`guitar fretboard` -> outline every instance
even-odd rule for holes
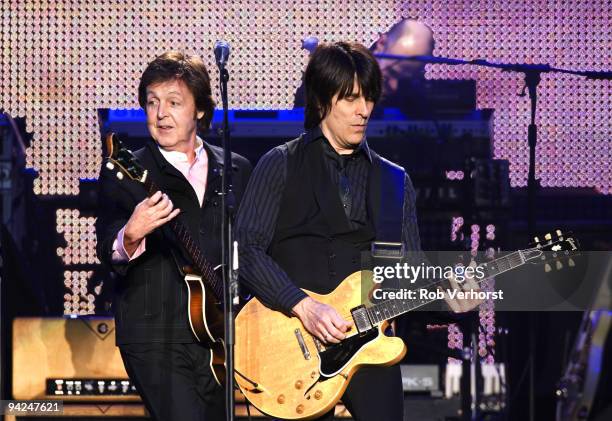
[[[394,299],[384,301],[373,305],[367,309],[368,314],[371,322],[375,324],[388,320],[436,301],[438,299],[418,298],[421,294],[417,294],[417,298],[404,300]],[[479,265],[485,275],[480,279],[475,280],[480,283],[492,277],[516,268],[524,264],[525,260],[518,250],[507,255],[483,264]],[[436,291],[446,280],[441,280],[433,282],[422,288],[432,292]]]
[[[213,266],[203,255],[197,241],[193,239],[187,227],[183,224],[175,217],[169,222],[169,226],[188,254],[203,280],[212,290],[216,299],[220,302],[223,295],[222,283],[217,275]],[[157,185],[148,178],[143,182],[149,196],[153,195],[159,189]]]

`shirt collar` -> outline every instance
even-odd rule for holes
[[[188,163],[188,159],[187,154],[179,151],[168,151],[157,145],[158,148],[163,157],[170,163],[174,165],[184,163]],[[198,136],[196,136],[196,142],[195,155],[196,161],[200,159],[202,154],[204,150],[203,140]]]
[[[324,136],[320,127],[320,126],[315,127],[315,128],[307,130],[304,134],[304,142],[307,144],[319,140],[325,140],[329,145],[329,140]],[[367,139],[365,135],[363,140],[358,147],[351,155],[357,155],[358,153],[362,153],[366,156],[370,163],[372,162],[372,158],[370,149],[368,145]],[[330,148],[335,152],[335,151],[330,144]]]

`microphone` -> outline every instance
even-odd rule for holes
[[[230,44],[223,40],[215,42],[214,50],[215,58],[217,66],[224,67],[227,63],[229,59],[230,51]]]
[[[319,41],[318,37],[313,36],[309,36],[305,38],[304,38],[302,42],[302,49],[308,50],[309,54],[312,54],[315,49],[317,48]]]

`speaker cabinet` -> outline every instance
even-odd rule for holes
[[[13,322],[12,377],[13,399],[50,399],[57,398],[67,401],[95,401],[99,402],[110,401],[140,401],[139,396],[105,395],[51,395],[47,393],[47,379],[128,379],[119,351],[115,344],[115,326],[113,318],[77,318],[73,319],[55,318],[16,318]]]

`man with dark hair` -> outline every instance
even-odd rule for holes
[[[219,195],[224,151],[203,141],[197,134],[198,128],[203,132],[210,126],[214,108],[208,71],[200,58],[169,51],[151,62],[142,75],[138,91],[138,99],[146,114],[147,124],[152,140],[134,154],[161,190],[148,197],[142,185],[123,176],[122,182],[111,169],[103,167],[100,173],[100,209],[96,224],[98,257],[119,276],[113,302],[116,327],[116,339],[128,374],[135,385],[154,420],[224,420],[224,395],[211,370],[211,351],[196,340],[190,328],[187,310],[188,293],[179,270],[179,260],[185,255],[166,224],[177,217],[188,229],[208,261],[215,266],[221,261],[221,209]],[[245,158],[232,153],[233,191],[238,202],[241,198],[252,168]]]
[[[250,290],[268,307],[298,317],[308,331],[326,344],[341,342],[352,327],[335,309],[308,296],[301,288],[324,294],[333,291],[345,277],[361,269],[361,253],[370,250],[371,242],[394,240],[403,243],[408,251],[420,251],[420,245],[415,212],[415,193],[409,177],[402,168],[383,158],[370,149],[365,138],[366,127],[374,106],[380,98],[382,86],[381,70],[371,52],[360,44],[339,42],[319,46],[311,57],[304,76],[306,97],[305,122],[306,133],[294,140],[273,149],[261,158],[254,171],[236,220],[236,233],[241,249],[241,277]],[[350,381],[342,400],[356,420],[403,420],[403,393],[399,366],[361,368]],[[456,311],[466,311],[471,303],[450,303]],[[328,420],[334,416],[332,411],[321,419]]]

